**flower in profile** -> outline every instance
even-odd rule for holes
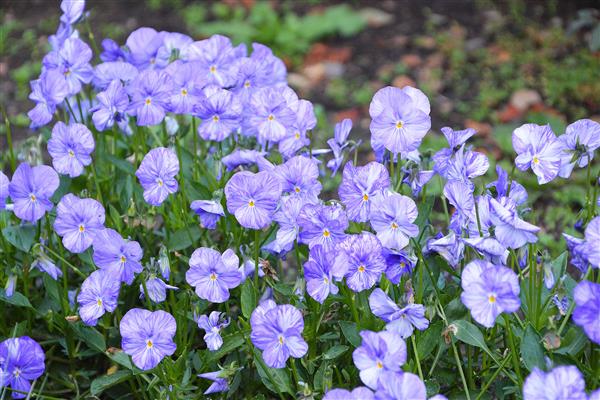
[[[131,96],[131,102],[128,108],[129,113],[137,117],[137,124],[140,126],[155,125],[160,123],[164,118],[169,107],[172,87],[172,82],[169,74],[163,71],[145,70],[138,75],[128,86],[129,95]]]
[[[239,259],[235,253],[230,249],[226,250],[222,255],[217,251],[213,249],[203,247],[195,250],[192,255],[189,261],[190,267],[186,273],[186,280],[190,285],[195,287],[196,294],[201,298],[214,303],[223,303],[229,299],[229,290],[238,286],[241,282],[242,277],[239,269]]]
[[[266,365],[272,368],[281,368],[285,367],[287,361],[290,356],[294,358],[300,358],[305,355],[308,350],[308,346],[302,336],[304,325],[302,314],[298,309],[293,306],[288,304],[282,305],[278,305],[272,300],[266,300],[261,303],[252,313],[250,321],[251,327],[251,339],[253,344],[258,348],[263,351],[262,356]]]
[[[207,347],[210,351],[216,351],[222,346],[223,342],[220,332],[229,325],[230,321],[225,314],[217,311],[212,311],[209,316],[205,315],[199,316],[197,320],[198,327],[206,332],[204,337]]]
[[[206,229],[215,229],[217,223],[219,219],[225,215],[224,210],[220,202],[213,200],[196,200],[191,203],[190,208],[198,215],[200,222],[201,226]]]
[[[413,257],[409,257],[404,251],[391,250],[385,247],[382,249],[382,254],[385,260],[387,266],[385,272],[386,278],[395,284],[400,283],[402,276],[406,274],[411,275],[417,260]]]
[[[398,333],[404,339],[411,336],[415,327],[419,330],[425,330],[429,326],[429,322],[425,316],[425,307],[420,304],[407,304],[404,308],[400,308],[382,289],[376,288],[369,297],[369,306],[374,315],[384,320],[387,324],[385,329]]]
[[[120,322],[120,332],[122,339],[122,347],[125,353],[131,356],[135,365],[142,370],[150,370],[157,366],[164,357],[172,355],[176,349],[176,344],[172,341],[176,331],[176,322],[174,317],[165,311],[159,310],[153,312],[143,309],[135,308],[128,311],[123,317]]]
[[[517,168],[522,171],[526,171],[530,168],[537,175],[539,184],[544,184],[554,179],[557,175],[561,166],[562,150],[563,145],[557,139],[549,125],[525,124],[514,130],[512,137],[513,148],[517,154],[515,161]]]
[[[371,205],[375,198],[381,195],[384,190],[390,187],[390,183],[389,174],[386,168],[380,163],[373,161],[362,167],[354,167],[352,163],[348,162],[344,168],[342,181],[339,187],[339,197],[346,207],[346,211],[349,219],[356,222],[367,222],[371,213]]]
[[[245,112],[243,124],[243,132],[245,135],[256,136],[259,143],[265,145],[267,141],[270,143],[277,143],[286,137],[288,131],[292,131],[292,127],[296,122],[296,114],[290,107],[284,94],[281,88],[277,88],[265,87],[258,90],[251,97],[250,102]]]
[[[138,242],[134,241],[124,240],[118,232],[107,228],[98,233],[95,238],[93,244],[93,259],[95,264],[101,269],[105,270],[116,279],[129,285],[133,282],[134,277],[136,273],[140,273],[143,269],[140,263],[144,252]]]
[[[360,377],[363,383],[370,388],[376,390],[384,379],[379,379],[391,372],[402,372],[401,367],[406,361],[407,357],[407,350],[405,342],[397,333],[389,331],[374,332],[370,331],[363,331],[359,333],[362,338],[362,345],[353,351],[353,360],[355,365],[360,371]]]
[[[474,186],[471,180],[486,173],[489,167],[489,162],[488,158],[485,154],[467,149],[466,150],[464,144],[449,160],[445,169],[439,174],[450,181],[460,181],[468,185],[471,189],[473,191]]]
[[[437,253],[448,262],[448,264],[454,268],[457,266],[462,259],[464,254],[464,244],[453,230],[451,230],[445,237],[440,231],[436,236],[429,239],[427,243],[426,250],[428,252],[435,252]]]
[[[13,296],[15,292],[17,281],[17,276],[12,274],[8,276],[4,289],[4,293],[7,298],[9,298]]]
[[[348,145],[347,140],[353,124],[351,119],[346,118],[334,126],[334,138],[330,138],[327,142],[334,156],[334,158],[328,161],[327,166],[332,172],[331,176],[335,175],[342,164],[344,159],[344,151]]]
[[[238,149],[233,151],[233,152],[222,158],[222,162],[229,171],[233,170],[239,166],[248,166],[258,164],[265,159],[264,156],[268,153],[254,150]]]
[[[154,206],[160,206],[170,194],[177,192],[178,188],[178,183],[175,177],[179,172],[180,165],[177,156],[173,150],[163,147],[159,147],[151,150],[145,155],[136,173],[138,179],[144,190],[144,198],[147,203]]]
[[[491,214],[491,220],[495,227],[495,235],[498,240],[503,246],[515,249],[521,247],[527,243],[535,243],[537,239],[536,233],[541,229],[519,218],[516,208],[516,204],[510,199],[505,197],[499,201],[491,197],[489,203]]]
[[[159,68],[163,68],[168,67],[181,59],[181,54],[186,52],[188,46],[193,42],[193,39],[187,35],[176,32],[166,32],[162,37],[162,42],[156,53],[155,65]],[[175,62],[170,62],[174,60]]]
[[[60,18],[60,21],[66,24],[70,25],[74,24],[82,17],[85,6],[85,0],[62,0],[60,7],[63,13]]]
[[[101,43],[102,49],[102,53],[100,54],[100,58],[103,62],[124,61],[126,60],[126,52],[113,40],[108,38],[104,38]]]
[[[102,205],[96,200],[87,198],[82,199],[70,193],[63,196],[57,207],[57,216],[54,223],[54,228],[57,234],[62,237],[62,242],[66,249],[73,253],[81,253],[91,246],[97,235],[104,230],[105,211]]]
[[[408,372],[404,373],[394,372],[387,372],[380,380],[379,387],[375,395],[375,400],[427,400],[426,386],[422,380],[416,375]],[[430,400],[437,400],[446,399],[445,397],[437,395],[431,398]]]
[[[9,195],[9,187],[10,181],[6,175],[1,171],[0,172],[0,210],[2,210],[6,208],[6,200]]]
[[[344,389],[333,389],[326,392],[322,400],[373,400],[374,396],[373,392],[366,387],[361,386],[355,388],[351,391]]]
[[[229,387],[227,379],[221,377],[222,371],[217,371],[213,372],[200,374],[197,376],[199,377],[213,381],[213,382],[209,387],[203,394],[210,394],[224,392],[228,391]]]
[[[0,343],[0,387],[4,393],[4,388],[8,387],[13,390],[12,397],[16,399],[26,398],[31,389],[31,381],[41,377],[45,370],[45,355],[41,346],[34,340],[27,336],[20,336],[6,339]]]
[[[210,86],[204,90],[204,96],[194,108],[194,113],[203,120],[198,129],[198,133],[203,140],[212,140],[220,142],[228,138],[231,134],[239,128],[240,124],[242,109],[241,105],[233,93],[227,90],[214,86]]]
[[[89,129],[85,125],[78,123],[67,125],[59,120],[52,129],[52,134],[48,142],[48,152],[52,158],[54,169],[61,174],[68,175],[72,178],[76,177],[82,174],[84,167],[90,164],[92,160],[91,154],[94,150],[95,144],[93,136]]]
[[[32,251],[36,257],[34,261],[31,265],[31,269],[38,269],[46,273],[55,280],[62,276],[62,272],[44,251],[42,246],[36,246]],[[43,245],[46,241],[41,240],[40,241]]]
[[[600,344],[600,284],[595,283],[588,281],[582,281],[574,288],[574,300],[576,305],[573,314],[573,320],[578,326],[582,327],[587,336],[595,343]]]
[[[92,56],[92,51],[88,45],[77,37],[70,37],[63,42],[60,48],[49,53],[43,58],[43,66],[46,71],[55,71],[60,73],[67,84],[68,90],[68,95],[74,95],[80,92],[82,88],[82,84],[86,84],[91,82],[93,75],[93,69],[90,63]]]
[[[585,382],[581,373],[576,366],[558,366],[546,373],[536,367],[532,371],[525,381],[523,387],[523,396],[524,400],[557,400],[561,399],[578,400],[588,400],[585,390]]]
[[[155,303],[161,303],[166,300],[166,289],[177,290],[178,288],[174,286],[166,284],[162,279],[153,274],[149,274],[151,275],[146,279],[145,284],[146,288],[144,290],[144,285],[140,283],[139,291],[140,289],[140,299],[144,299],[146,291],[150,300]]]
[[[233,175],[227,183],[224,189],[227,201],[227,208],[230,213],[234,214],[237,220],[243,227],[251,229],[261,229],[269,225],[276,209],[281,195],[281,186],[279,180],[272,173],[265,171],[254,173],[247,171],[242,171]]]
[[[96,270],[89,275],[84,281],[76,300],[79,304],[79,314],[82,320],[86,325],[95,326],[99,318],[103,316],[106,312],[113,312],[117,306],[120,287],[120,281],[108,271],[102,270]]]
[[[92,119],[97,130],[102,131],[112,127],[115,123],[127,118],[125,115],[129,104],[129,98],[125,89],[120,81],[114,79],[108,86],[105,91],[98,93],[96,97],[97,104],[90,109],[92,113]]]
[[[51,70],[42,74],[39,79],[30,82],[31,92],[28,98],[36,103],[35,107],[31,110],[27,114],[31,121],[30,128],[34,129],[45,125],[51,121],[58,105],[62,103],[69,93],[67,84],[61,73]]]
[[[381,143],[386,149],[395,154],[409,152],[416,149],[420,144],[422,139],[431,127],[430,104],[425,94],[418,89],[407,86],[402,89],[394,87],[385,87],[376,92],[370,104],[369,113],[372,119],[370,126],[372,136],[375,141]]]
[[[279,142],[279,152],[286,158],[290,158],[301,148],[310,144],[310,140],[307,136],[307,132],[311,130],[316,126],[317,122],[312,103],[306,100],[300,99],[294,111],[296,115],[296,120],[287,136]]]
[[[301,243],[307,244],[311,248],[319,244],[328,251],[334,248],[336,244],[342,241],[346,236],[345,231],[349,224],[344,210],[341,205],[336,203],[328,206],[321,204],[305,204],[296,220],[301,229],[299,237]]]
[[[338,245],[338,249],[345,254],[347,267],[345,275],[347,286],[354,291],[358,292],[369,289],[380,279],[381,275],[386,269],[387,266],[382,254],[382,244],[376,236],[368,232],[363,233],[354,235],[349,235]]]
[[[567,126],[564,134],[558,137],[558,141],[562,144],[563,150],[559,175],[564,178],[568,178],[575,166],[582,168],[586,167],[593,158],[595,152],[600,146],[600,123],[589,119],[581,119]]]
[[[339,292],[334,280],[338,281],[342,280],[346,269],[344,253],[338,253],[334,251],[327,251],[320,245],[315,245],[310,251],[309,258],[304,264],[304,276],[306,280],[306,287],[309,295],[318,302],[322,304],[330,293],[335,295]]]
[[[457,180],[453,180],[446,183],[443,190],[443,195],[455,209],[450,222],[450,228],[456,232],[461,233],[468,223],[470,216],[474,214],[474,209],[475,205],[472,191],[470,186],[463,182]]]
[[[273,221],[277,222],[279,226],[278,230],[273,241],[263,246],[263,249],[275,254],[283,257],[287,252],[291,251],[299,235],[298,217],[303,207],[304,203],[300,196],[284,196],[281,200],[281,204],[273,216]]]
[[[416,237],[419,232],[419,228],[414,223],[418,215],[418,211],[415,202],[409,197],[392,192],[385,192],[373,199],[373,203],[372,210],[370,214],[370,224],[377,233],[377,237],[385,248],[400,250],[408,245],[410,237]]]
[[[319,173],[318,165],[315,159],[302,156],[295,156],[284,163],[275,167],[273,171],[276,176],[280,179],[283,193],[292,196],[298,196],[306,203],[316,203],[322,188],[322,184],[318,181]]]
[[[527,201],[528,196],[527,192],[523,186],[515,180],[509,181],[508,174],[500,165],[496,165],[496,171],[498,178],[497,180],[487,185],[486,188],[495,188],[496,192],[496,198],[498,199],[507,196],[515,202],[517,206],[522,204]],[[510,186],[510,192],[508,189]]]
[[[471,137],[476,134],[475,130],[471,128],[456,131],[448,127],[442,127],[441,130],[447,140],[449,147],[447,148],[443,148],[433,155],[434,167],[434,171],[440,175],[445,176],[451,159],[455,152]]]
[[[138,242],[123,239],[119,233],[111,229],[107,228],[97,234],[93,244],[93,259],[95,264],[100,268],[106,270],[117,279],[129,285],[133,282],[135,274],[142,272],[142,266],[140,263],[144,252]]]
[[[585,230],[585,242],[582,247],[582,251],[590,264],[595,268],[600,268],[600,215],[591,220]]]
[[[32,167],[27,163],[21,163],[17,168],[8,187],[8,192],[14,204],[13,212],[20,219],[30,222],[35,222],[42,218],[45,214],[53,208],[53,204],[50,199],[59,185],[59,176],[53,168],[44,165]]]
[[[461,284],[463,291],[461,295],[461,301],[471,312],[473,319],[485,327],[490,328],[494,326],[496,318],[503,312],[510,313],[517,311],[520,306],[519,292],[520,292],[519,284],[517,275],[509,268],[481,260],[474,260],[465,266],[461,278]]]

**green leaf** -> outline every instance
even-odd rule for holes
[[[106,344],[103,336],[94,328],[86,326],[81,323],[73,324],[71,326],[75,333],[78,338],[87,344],[90,348],[98,351],[104,353],[106,349]]]
[[[256,293],[254,288],[253,283],[250,279],[246,279],[246,280],[242,286],[241,293],[241,303],[242,313],[246,319],[250,318],[252,311],[256,308],[257,304]]]
[[[479,329],[473,324],[465,320],[458,320],[451,323],[457,328],[455,335],[457,339],[463,342],[482,349],[487,353],[491,355],[491,351],[490,350],[485,342],[483,335]]]
[[[25,296],[20,293],[15,291],[11,297],[7,297],[5,293],[5,290],[0,288],[0,300],[7,303],[17,306],[24,307],[33,308],[30,302],[29,301]]]
[[[120,370],[110,375],[104,375],[93,380],[90,387],[90,391],[93,396],[97,396],[107,389],[119,383],[124,381],[131,375],[130,371],[124,370]]]
[[[566,355],[576,356],[584,348],[588,341],[586,336],[581,329],[573,326],[568,330],[566,334],[562,340],[561,347],[553,352],[556,353]]]
[[[528,370],[532,371],[534,367],[543,368],[545,364],[544,356],[544,352],[541,344],[541,340],[539,336],[532,327],[531,325],[528,325],[521,341],[521,354],[524,363]]]
[[[223,337],[223,344],[218,350],[214,352],[210,352],[210,359],[215,361],[230,353],[238,348],[243,345],[245,341],[243,333],[238,333],[230,336]]]
[[[293,396],[295,395],[294,391],[291,385],[291,381],[286,368],[275,369],[267,367],[264,363],[261,353],[255,348],[253,348],[255,359],[257,360],[256,365],[257,370],[264,385],[271,391],[275,393],[282,393],[286,392]]]
[[[417,350],[421,361],[425,359],[433,350],[437,348],[438,344],[442,342],[442,338],[441,334],[443,327],[443,321],[439,321],[429,326],[421,335],[417,343]]]
[[[118,351],[114,353],[106,353],[109,358],[116,363],[128,369],[133,371],[134,367],[129,356],[126,353],[122,351]]]
[[[419,203],[418,208],[418,215],[416,221],[415,219],[415,223],[419,228],[421,232],[422,232],[427,222],[433,208],[435,200],[435,196],[427,196],[424,203]]]
[[[338,321],[340,327],[345,338],[355,347],[360,347],[362,340],[358,332],[356,324],[354,322],[346,321]]]
[[[278,283],[273,286],[273,287],[276,291],[284,295],[285,296],[291,296],[294,294],[294,290],[292,285],[290,285],[282,283]]]
[[[343,345],[335,345],[326,351],[323,355],[323,359],[328,360],[332,360],[337,358],[346,352],[349,348],[349,346]]]
[[[25,225],[21,225],[9,226],[3,229],[2,232],[3,235],[9,243],[21,250],[25,252],[28,252],[35,240],[36,232],[36,228],[32,225],[29,224]]]
[[[173,234],[171,236],[168,245],[169,250],[177,251],[185,249],[191,246],[195,243],[197,243],[201,235],[201,232],[198,226],[188,226],[190,227],[185,227],[178,230]]]
[[[133,164],[123,159],[115,157],[111,154],[107,154],[106,156],[109,161],[118,169],[128,174],[133,175],[135,171]]]
[[[314,381],[314,388],[324,393],[332,387],[333,369],[328,361],[324,361],[317,370],[315,374]]]

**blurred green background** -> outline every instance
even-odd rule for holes
[[[353,138],[363,138],[362,160],[370,160],[368,106],[374,91],[386,85],[419,87],[428,95],[432,104],[432,134],[428,135],[422,149],[438,149],[446,145],[438,129],[447,125],[455,129],[475,128],[479,133],[474,141],[476,148],[490,156],[491,167],[486,180],[493,179],[496,160],[509,170],[514,156],[511,144],[511,131],[523,122],[550,123],[556,134],[562,134],[567,124],[583,117],[600,120],[600,9],[595,1],[484,1],[348,1],[232,0],[217,2],[174,0],[88,0],[89,22],[97,43],[107,36],[123,44],[129,32],[141,26],[151,26],[158,30],[179,31],[199,39],[218,33],[230,36],[235,43],[257,41],[269,46],[287,63],[289,83],[302,97],[314,102],[320,123],[314,134],[319,145],[333,134],[333,124],[346,117],[354,121]],[[43,55],[48,51],[47,36],[55,32],[59,15],[59,2],[43,0],[3,0],[0,18],[0,106],[9,119],[20,153],[30,150],[38,134],[29,130],[26,113],[33,105],[27,100],[30,80],[38,76]],[[585,173],[580,171],[568,181],[560,179],[540,188],[532,174],[516,174],[529,190],[532,207],[530,219],[544,228],[540,241],[558,253],[564,246],[559,232],[570,231],[585,198]],[[0,126],[0,149],[5,150],[6,124]],[[89,42],[88,32],[81,32],[84,39]]]

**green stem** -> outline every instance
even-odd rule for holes
[[[411,337],[412,346],[417,366],[418,373],[421,380],[423,381],[423,374],[420,361],[415,339],[414,333]]]
[[[11,172],[15,173],[14,172],[16,168],[16,161],[13,147],[11,130],[10,121],[3,107],[2,109],[2,113],[4,118],[6,130],[7,142],[9,153],[10,167],[11,165]]]
[[[509,359],[514,358],[512,354],[503,359],[500,365],[492,375],[491,377],[482,388],[479,394],[475,400],[479,400],[486,392],[489,386],[495,381],[497,376],[501,372],[508,361]]]
[[[523,384],[523,380],[522,373],[520,367],[520,362],[515,343],[509,316],[503,313],[503,317],[505,322],[506,333],[508,337],[509,344],[512,355],[513,366],[515,370],[521,388]]]
[[[573,311],[575,306],[575,302],[573,301],[572,301],[566,314],[557,332],[557,334],[560,338],[560,336],[566,325]],[[586,280],[590,274],[592,270],[592,269],[588,264],[588,268],[586,273],[582,279],[582,281]]]
[[[259,229],[255,230],[255,248],[254,257],[255,263],[254,278],[253,276],[254,282],[254,286],[256,298],[257,300],[259,297],[260,292],[259,289],[259,261],[260,243],[259,239],[260,233]]]
[[[465,377],[462,367],[462,363],[459,357],[458,352],[458,351],[454,342],[453,340],[451,343],[452,345],[454,356],[459,372],[467,400],[470,400],[470,395],[468,386]]]

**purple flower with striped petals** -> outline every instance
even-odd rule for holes
[[[261,229],[267,226],[271,223],[272,217],[277,207],[281,194],[281,186],[279,181],[272,173],[265,171],[254,174],[248,171],[242,171],[233,175],[227,183],[224,189],[227,201],[227,208],[230,213],[234,214],[237,220],[243,227],[251,229]]]
[[[490,328],[494,326],[496,318],[503,312],[509,313],[516,312],[520,306],[519,292],[520,292],[519,284],[517,275],[509,268],[499,265],[495,265],[483,260],[475,260],[466,265],[461,277],[461,284],[463,291],[461,295],[461,300],[466,307],[470,309],[473,319],[485,327]]]
[[[291,196],[298,196],[306,203],[316,203],[322,188],[322,184],[318,181],[319,173],[318,166],[316,160],[303,156],[295,156],[284,163],[275,167],[273,171],[276,176],[281,180],[282,192]]]
[[[369,289],[380,279],[381,275],[386,269],[387,266],[383,257],[381,243],[376,236],[368,232],[354,235],[349,235],[338,245],[338,249],[345,254],[347,261],[347,269],[345,274],[346,282],[349,288],[356,292],[358,292]]]
[[[353,351],[353,360],[355,365],[360,371],[360,378],[365,385],[374,390],[378,388],[386,374],[390,372],[402,372],[401,367],[406,361],[407,357],[407,350],[405,342],[397,333],[389,331],[374,332],[370,331],[363,331],[359,333],[362,338],[362,345]]]
[[[106,270],[96,270],[89,275],[84,281],[76,300],[79,304],[79,314],[82,320],[86,325],[95,326],[98,320],[107,312],[113,312],[117,306],[120,287],[120,283],[119,279]]]
[[[418,226],[413,223],[417,219],[418,211],[415,203],[411,198],[392,192],[386,192],[374,197],[370,219],[371,225],[377,233],[377,237],[385,248],[400,250],[408,245],[410,237],[416,237],[419,232]]]
[[[70,193],[62,197],[57,207],[57,216],[54,223],[54,228],[57,234],[62,237],[62,242],[66,249],[73,253],[81,253],[91,246],[97,235],[104,230],[105,211],[101,203],[93,199],[85,198],[82,199]]]
[[[72,178],[76,177],[82,174],[85,166],[89,165],[92,161],[91,154],[94,150],[95,146],[93,135],[85,125],[78,123],[67,125],[60,121],[53,127],[51,138],[49,139],[47,149],[52,159],[55,170],[61,174],[68,175]]]
[[[225,215],[224,210],[220,202],[213,200],[196,200],[191,203],[190,207],[198,216],[200,220],[200,224],[203,228],[208,229],[215,229],[217,224],[218,220]]]
[[[380,384],[375,396],[375,400],[427,400],[426,387],[423,381],[416,375],[408,372],[404,373],[400,372],[387,372],[380,379]],[[443,396],[438,395],[431,398],[430,400],[445,400],[447,399]]]
[[[139,288],[140,294],[140,300],[145,298],[146,290],[149,299],[156,304],[161,303],[166,300],[166,289],[177,290],[178,288],[174,286],[166,284],[162,279],[158,277],[151,273],[145,282],[146,287],[144,290],[144,285],[140,284]]]
[[[224,392],[228,391],[229,387],[227,379],[221,377],[222,371],[217,371],[213,372],[199,374],[198,377],[199,377],[213,381],[213,382],[209,387],[203,394],[210,394]]]
[[[373,400],[374,396],[373,392],[367,388],[363,386],[355,388],[351,391],[344,389],[333,389],[326,392],[322,400]]]
[[[42,376],[45,370],[45,355],[41,346],[35,341],[27,336],[20,336],[6,339],[0,343],[0,388],[4,395],[4,388],[8,387],[13,390],[12,394],[12,398],[17,399],[25,398],[31,391],[31,385],[30,381],[35,380]]]
[[[517,154],[515,161],[517,168],[522,171],[527,171],[530,167],[537,176],[539,184],[544,184],[549,182],[557,176],[561,165],[561,160],[563,152],[563,145],[556,137],[549,125],[525,124],[514,130],[512,137],[513,148]]]
[[[341,252],[327,251],[320,245],[315,245],[310,251],[309,258],[304,265],[304,276],[306,280],[306,289],[310,296],[318,302],[323,304],[328,295],[338,293],[338,288],[334,281],[341,281],[346,271],[346,261],[345,254]]]
[[[119,328],[122,339],[122,347],[125,353],[131,356],[134,364],[142,370],[150,370],[157,366],[164,357],[172,355],[176,349],[176,345],[173,341],[176,331],[176,322],[174,317],[165,311],[159,310],[153,312],[143,309],[135,308],[128,311],[121,320]]]
[[[581,248],[582,253],[589,263],[595,268],[600,268],[600,215],[591,220],[585,230],[585,241]]]
[[[212,311],[209,316],[205,315],[198,316],[197,323],[199,328],[205,331],[204,339],[207,345],[207,348],[211,351],[216,351],[222,346],[223,342],[220,332],[229,325],[230,319],[223,313],[216,311]]]
[[[194,108],[194,113],[203,120],[198,129],[198,134],[205,140],[223,141],[239,128],[241,119],[242,109],[241,105],[232,92],[212,85],[204,90],[204,97]]]
[[[568,178],[574,167],[584,168],[594,158],[594,153],[600,146],[600,123],[589,119],[581,119],[567,126],[565,134],[558,137],[558,141],[562,144],[563,150],[559,175],[564,178]]]
[[[516,204],[510,199],[505,197],[499,201],[493,198],[489,200],[491,215],[491,220],[495,227],[495,236],[502,245],[515,249],[521,247],[527,243],[535,243],[537,239],[536,233],[541,229],[519,218],[516,209]]]
[[[233,47],[229,38],[221,35],[214,35],[209,38],[204,40],[194,42],[188,45],[182,54],[182,58],[188,61],[196,61],[199,65],[197,72],[207,84],[214,84],[224,88],[229,87],[234,85],[238,70],[237,65],[237,60],[241,57],[246,55],[246,50],[245,45],[241,45],[236,48]]]
[[[43,66],[46,71],[55,71],[60,73],[67,84],[68,90],[68,95],[74,95],[80,92],[82,88],[82,84],[90,83],[93,77],[93,69],[90,63],[93,55],[92,51],[88,45],[77,37],[70,37],[65,40],[59,49],[51,52],[46,55],[43,60]]]
[[[337,204],[333,204],[328,206],[321,204],[305,204],[296,220],[301,229],[299,237],[301,243],[307,244],[311,248],[318,244],[322,245],[327,250],[334,249],[336,244],[342,241],[346,236],[345,231],[349,224],[345,213],[341,205]]]
[[[316,126],[317,122],[312,103],[306,100],[300,99],[297,103],[296,107],[294,111],[296,115],[296,121],[292,126],[289,134],[284,139],[279,142],[279,150],[282,155],[287,158],[293,157],[298,150],[305,146],[309,145],[310,141],[307,137],[307,132],[311,130]]]
[[[250,102],[246,110],[243,125],[243,131],[244,135],[256,136],[259,143],[265,145],[267,141],[270,143],[277,143],[286,137],[287,133],[292,131],[292,127],[296,122],[296,115],[294,111],[290,106],[280,88],[265,87],[258,90],[251,97]]]
[[[400,283],[402,276],[406,274],[411,275],[417,260],[413,257],[409,257],[405,252],[401,251],[391,250],[385,247],[384,246],[382,253],[387,265],[385,272],[386,278],[395,284]]]
[[[128,108],[129,113],[137,117],[137,125],[142,126],[155,125],[160,123],[164,118],[170,106],[170,100],[172,89],[172,81],[170,75],[163,71],[146,70],[140,73],[128,86],[129,95],[131,96],[131,102]]]
[[[525,381],[523,387],[523,400],[588,400],[585,390],[585,381],[580,371],[574,366],[558,366],[546,373],[535,367]]]
[[[595,283],[588,281],[582,281],[575,287],[573,295],[576,306],[573,313],[573,320],[578,326],[582,327],[589,339],[597,344],[600,344],[600,284]]]
[[[32,168],[28,163],[22,163],[17,168],[8,187],[8,192],[14,204],[13,212],[18,218],[32,223],[37,221],[53,208],[53,204],[50,199],[60,184],[58,175],[54,169],[46,165],[37,166]]]
[[[31,92],[28,98],[36,103],[35,107],[29,111],[27,115],[31,121],[30,128],[34,129],[45,125],[51,121],[57,106],[62,103],[69,93],[69,89],[65,80],[60,72],[53,70],[49,70],[42,74],[39,79],[30,82]]]
[[[290,356],[294,358],[300,358],[306,354],[308,350],[308,345],[304,340],[302,336],[304,325],[302,314],[298,309],[293,306],[288,304],[282,305],[278,305],[272,300],[266,300],[261,303],[252,313],[250,321],[251,327],[251,339],[253,344],[259,349],[263,351],[262,356],[266,365],[272,368],[281,368],[285,367],[287,361]]]
[[[367,222],[371,213],[371,204],[374,199],[390,186],[389,174],[386,168],[381,164],[377,162],[371,162],[364,166],[360,167],[354,167],[350,161],[344,168],[342,181],[338,191],[340,199],[346,207],[346,211],[349,219],[356,222]]]
[[[134,241],[124,240],[119,233],[112,229],[107,228],[97,234],[93,243],[93,259],[95,264],[100,268],[105,270],[119,281],[130,285],[133,281],[135,274],[142,272],[143,267],[140,263],[143,256],[143,251],[138,242]]]
[[[389,331],[395,332],[399,334],[401,338],[405,339],[411,336],[415,327],[419,330],[425,330],[429,325],[429,321],[425,316],[425,307],[420,304],[409,304],[401,309],[381,288],[376,288],[369,297],[369,306],[374,315],[382,319],[387,323],[386,328]]]
[[[144,198],[146,202],[154,206],[160,206],[170,194],[177,192],[178,188],[178,183],[175,177],[179,172],[179,161],[174,151],[170,149],[162,147],[158,147],[151,150],[145,155],[136,173],[136,175],[144,189]]]
[[[241,282],[242,276],[239,270],[239,258],[230,248],[222,254],[213,249],[203,247],[195,250],[192,255],[189,261],[190,267],[186,273],[186,280],[190,285],[195,287],[196,294],[201,298],[214,303],[223,303],[229,299],[229,290],[238,286]]]
[[[66,24],[73,25],[82,17],[85,6],[85,0],[62,0],[60,7],[63,13],[60,18],[60,21]]]
[[[127,84],[137,76],[139,72],[135,66],[127,62],[121,61],[112,61],[108,62],[105,62],[96,66],[94,70],[93,84],[97,89],[106,90],[113,81],[116,81],[123,84]]]
[[[115,123],[121,122],[127,118],[125,113],[129,105],[129,98],[125,89],[120,81],[114,79],[108,86],[105,91],[98,93],[96,97],[97,104],[90,109],[92,113],[92,119],[97,130],[102,131],[112,127]]]
[[[141,27],[130,33],[126,41],[126,48],[128,49],[128,53],[126,53],[127,61],[136,66],[140,71],[154,68],[156,63],[156,57],[158,49],[162,46],[164,36],[167,32],[158,32],[151,28],[145,27]]]

